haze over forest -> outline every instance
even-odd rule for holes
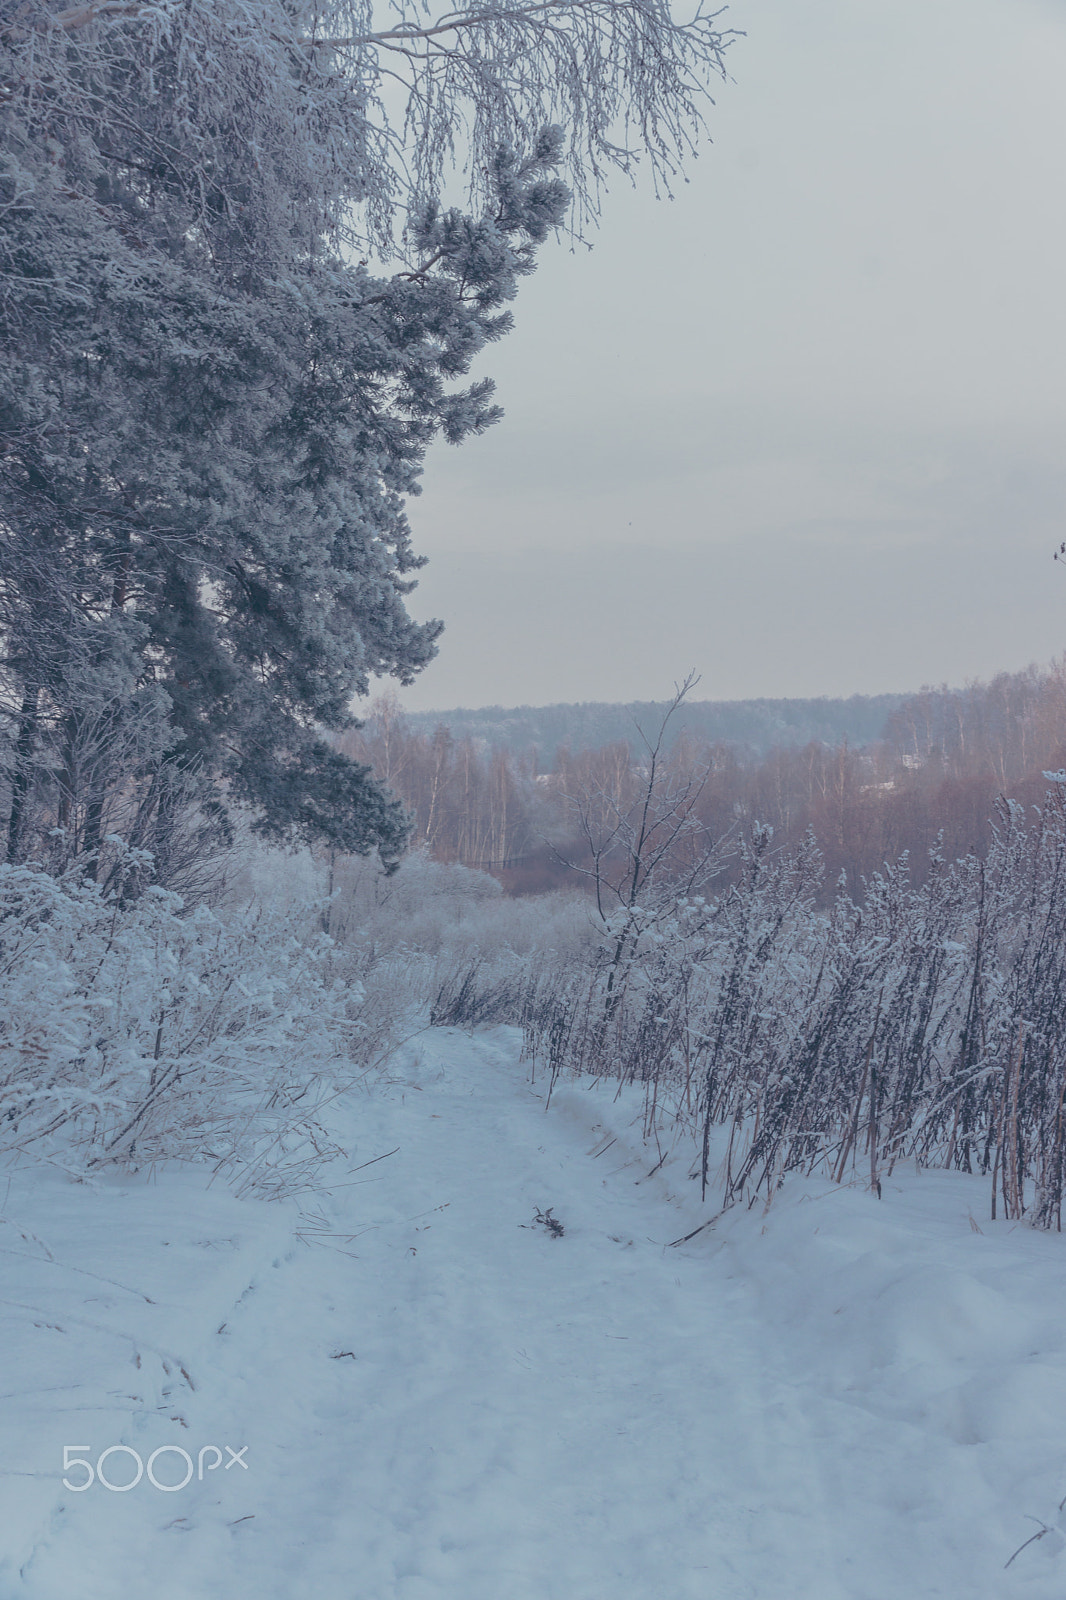
[[[683,734],[710,742],[740,745],[753,754],[766,755],[773,747],[802,745],[810,742],[868,744],[881,737],[887,717],[907,700],[901,693],[834,697],[731,700],[685,700],[668,730],[671,744]],[[565,743],[577,748],[638,739],[637,728],[651,729],[663,715],[664,702],[617,703],[589,702],[532,707],[463,709],[411,712],[407,719],[412,729],[429,734],[441,723],[457,738],[469,737],[518,754],[535,748],[546,757]]]
[[[808,700],[683,701],[672,715],[662,740],[661,781],[690,791],[686,810],[703,837],[734,843],[760,825],[772,827],[778,848],[796,849],[810,831],[825,861],[826,894],[844,872],[854,894],[861,894],[864,881],[906,855],[912,879],[921,883],[937,851],[952,857],[986,854],[1007,800],[1039,806],[1050,788],[1048,774],[1066,766],[1066,661],[958,688],[924,688],[916,694]],[[395,695],[376,701],[362,729],[342,736],[340,748],[371,767],[414,817],[413,844],[437,860],[492,872],[510,894],[581,885],[590,866],[584,814],[592,795],[602,815],[623,813],[637,805],[666,707],[662,703],[600,704],[406,714]]]

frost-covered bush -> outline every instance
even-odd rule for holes
[[[141,1167],[171,1159],[208,1161],[240,1187],[270,1194],[301,1186],[328,1153],[315,1107],[350,1068],[366,1032],[359,989],[335,981],[328,938],[308,938],[290,921],[253,908],[224,919],[202,906],[185,915],[178,896],[151,887],[128,904],[77,878],[55,879],[37,868],[0,865],[0,1157],[37,1156],[82,1174],[114,1163]]]
[[[508,899],[497,880],[482,871],[436,861],[423,851],[411,852],[395,872],[386,873],[372,862],[354,857],[314,858],[306,851],[287,853],[252,844],[232,885],[229,905],[284,916],[310,936],[326,932],[335,943],[329,964],[335,980],[358,987],[365,1048],[432,1022],[468,1027],[482,1023],[523,1019],[541,975],[559,961],[581,961],[596,937],[588,896],[571,892],[519,899]]]
[[[396,874],[386,877],[366,863],[351,862],[336,876],[330,928],[366,991],[369,1008],[395,1008],[400,993],[432,1025],[471,1026],[524,1019],[542,973],[559,961],[580,959],[596,938],[588,897],[579,893],[556,893],[533,898],[509,899],[491,875],[458,865],[443,864],[418,851],[407,857]]]
[[[342,946],[368,941],[380,948],[408,947],[434,956],[465,928],[471,930],[479,923],[487,907],[503,901],[503,891],[498,881],[486,873],[460,865],[437,862],[423,851],[410,853],[393,874],[385,874],[371,861],[350,856],[334,864],[328,887],[331,897],[330,932]]]
[[[241,826],[238,835],[237,862],[229,877],[223,906],[228,910],[242,910],[256,904],[272,915],[303,917],[308,927],[321,925],[321,917],[315,915],[314,907],[329,894],[328,864],[305,849],[285,849],[271,846],[255,838],[247,827]]]

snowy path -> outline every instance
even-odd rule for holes
[[[155,1307],[120,1296],[98,1317],[133,1333],[144,1407],[123,1417],[116,1399],[132,1387],[130,1352],[71,1338],[92,1315],[70,1299],[42,1334],[69,1364],[50,1368],[66,1397],[35,1440],[39,1478],[10,1478],[11,1500],[0,1548],[0,1600],[109,1600],[145,1592],[164,1600],[647,1600],[916,1600],[922,1596],[1062,1595],[1056,1532],[1003,1574],[1003,1560],[1034,1528],[998,1500],[1012,1484],[1031,1495],[1022,1508],[1043,1516],[1054,1491],[1056,1425],[1066,1416],[1062,1338],[1033,1381],[1044,1434],[988,1459],[978,1394],[963,1403],[971,1368],[944,1376],[943,1339],[962,1341],[973,1280],[962,1273],[892,1336],[894,1249],[911,1306],[915,1280],[902,1254],[915,1234],[863,1201],[823,1242],[810,1205],[781,1210],[781,1242],[759,1255],[759,1221],[748,1215],[680,1250],[662,1247],[704,1216],[685,1192],[683,1170],[648,1180],[649,1160],[605,1090],[560,1089],[549,1113],[514,1061],[510,1040],[435,1033],[395,1073],[391,1088],[352,1096],[344,1110],[355,1165],[400,1148],[335,1192],[313,1248],[291,1239],[291,1212],[157,1189],[128,1195],[172,1252],[158,1285],[160,1249],[131,1231],[109,1274],[151,1294]],[[145,1457],[160,1444],[249,1446],[245,1461],[167,1495],[142,1482],[129,1493],[54,1491],[61,1442],[128,1443]],[[845,1300],[837,1272],[877,1309],[852,1329],[862,1346],[849,1373],[833,1340]],[[72,1373],[92,1353],[106,1399],[77,1393]],[[1062,1241],[1035,1239],[1036,1265],[1063,1265]],[[23,1302],[48,1310],[49,1268]],[[549,1207],[566,1231],[557,1239],[532,1219]],[[799,1274],[815,1267],[826,1289],[801,1293]],[[99,1243],[86,1238],[80,1260],[100,1270]],[[987,1337],[1008,1339],[996,1306]],[[925,1334],[925,1357],[904,1347]],[[921,1383],[942,1396],[937,1414]]]

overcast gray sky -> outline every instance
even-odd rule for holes
[[[447,621],[439,658],[401,698],[412,708],[660,698],[693,666],[706,698],[874,692],[979,677],[1049,659],[1066,648],[1066,573],[1050,557],[1066,530],[1066,91],[1066,0],[735,0],[726,19],[748,33],[729,50],[731,75],[709,117],[714,138],[671,203],[618,181],[591,252],[549,243],[515,303],[516,331],[480,358],[476,373],[494,376],[506,418],[481,439],[430,453],[423,496],[410,505],[416,548],[430,558],[411,609]]]

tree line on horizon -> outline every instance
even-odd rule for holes
[[[997,802],[1003,797],[1038,806],[1050,784],[1046,774],[1066,765],[1066,659],[1043,670],[1033,667],[960,689],[927,688],[895,705],[875,738],[864,744],[810,740],[800,746],[781,743],[760,754],[741,743],[702,738],[686,727],[664,753],[663,781],[697,782],[687,803],[704,839],[718,840],[729,858],[729,844],[757,824],[773,828],[775,844],[792,848],[811,832],[826,863],[826,883],[834,886],[843,871],[853,892],[882,867],[907,854],[914,882],[924,882],[930,851],[937,849],[949,858],[987,853]],[[621,815],[639,803],[647,777],[638,737],[589,745],[565,738],[550,754],[534,746],[517,751],[507,743],[406,716],[395,696],[376,701],[361,729],[342,735],[342,753],[368,765],[411,814],[411,847],[425,849],[433,858],[491,872],[511,895],[537,893],[581,884],[590,859],[581,817]]]
[[[712,744],[720,742],[741,746],[751,755],[765,755],[778,746],[801,746],[813,741],[835,745],[843,739],[862,746],[879,739],[886,719],[909,698],[903,692],[871,695],[703,700],[687,696],[672,719],[667,734],[668,746],[686,734]],[[549,759],[562,744],[589,749],[616,742],[639,743],[636,727],[656,727],[665,708],[662,702],[615,702],[584,701],[549,705],[407,712],[407,721],[412,730],[431,735],[442,722],[458,740],[467,736],[524,756],[533,748]]]

